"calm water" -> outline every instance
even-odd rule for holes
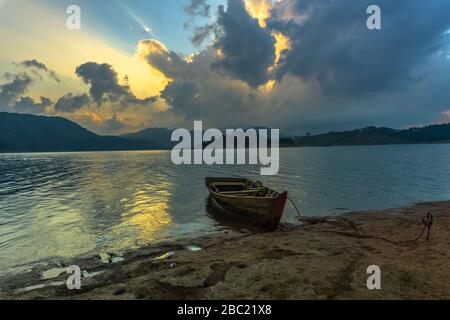
[[[15,271],[34,262],[59,257],[68,257],[89,252],[118,251],[150,243],[215,231],[222,227],[205,213],[205,199],[207,195],[203,182],[206,176],[243,176],[258,179],[279,190],[288,190],[305,215],[322,215],[339,214],[345,211],[403,206],[417,201],[444,200],[450,199],[450,145],[406,145],[402,146],[373,146],[287,149],[281,150],[281,173],[275,177],[260,177],[258,166],[172,166],[169,152],[132,152],[41,154],[0,154],[0,274]],[[295,222],[295,211],[288,205],[284,220]]]

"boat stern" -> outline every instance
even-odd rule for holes
[[[273,231],[275,231],[278,227],[282,217],[288,197],[288,192],[286,191],[282,193],[281,193],[277,199],[274,202],[272,209],[271,219],[268,222],[267,229]]]

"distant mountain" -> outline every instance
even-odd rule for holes
[[[112,136],[100,136],[93,133],[73,122],[63,118],[57,117],[36,116],[25,114],[17,114],[0,112],[0,152],[13,152],[76,151],[103,151],[157,149],[158,146],[146,141],[138,141]]]
[[[145,141],[150,142],[163,148],[168,149],[172,149],[179,142],[171,142],[171,135],[173,130],[171,130],[164,128],[150,128],[134,133],[130,133],[121,135],[120,137],[133,140]],[[269,128],[261,127],[253,127],[247,128],[242,130],[254,129],[258,132],[259,129],[265,129],[270,130]],[[190,131],[192,139],[192,144],[194,147],[194,132]],[[206,146],[210,144],[209,142],[205,142],[201,145]],[[222,133],[226,136],[226,129],[222,129]]]
[[[170,149],[179,142],[171,142],[171,130],[163,128],[151,128],[135,133],[126,134],[121,136],[100,136],[64,118],[0,112],[0,152],[52,152],[75,151],[105,151],[128,150],[153,150]],[[398,130],[387,128],[370,127],[351,131],[337,132],[332,132],[316,135],[307,135],[302,137],[280,138],[280,147],[330,146],[371,145],[433,143],[450,143],[450,124],[442,124],[404,130]]]
[[[122,135],[120,137],[136,141],[146,141],[158,146],[162,149],[171,149],[174,145],[171,141],[171,135],[172,131],[168,129],[164,128],[150,128],[134,133],[130,133]]]
[[[398,144],[440,143],[446,143],[450,142],[450,124],[443,124],[441,125],[433,125],[420,128],[413,128],[405,130],[398,130],[387,128],[368,127],[351,131],[337,132],[333,132],[317,135],[309,135],[301,137],[287,138],[281,138],[280,145],[285,147],[296,146],[337,146],[360,145],[375,145]]]

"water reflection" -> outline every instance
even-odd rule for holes
[[[170,194],[168,191],[170,187],[170,182],[159,184],[157,190],[154,186],[146,185],[146,189],[135,192],[130,199],[122,199],[121,202],[124,209],[120,223],[113,228],[111,234],[116,236],[123,232],[127,232],[127,230],[135,230],[136,234],[132,237],[123,238],[116,244],[114,249],[126,248],[149,243],[153,241],[157,238],[158,234],[165,226],[169,226],[172,221],[171,215],[168,211],[168,204],[170,200]]]
[[[205,198],[205,209],[209,217],[211,217],[215,222],[217,228],[222,229],[230,229],[239,232],[264,232],[266,231],[254,225],[254,221],[245,218],[245,216],[239,215],[222,207],[213,204],[214,200],[209,197]]]

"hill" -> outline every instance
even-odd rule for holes
[[[153,150],[170,149],[177,143],[171,142],[171,130],[163,128],[151,128],[140,131],[119,136],[100,136],[69,120],[59,117],[35,116],[35,115],[0,112],[0,152],[54,152],[77,151],[107,151],[130,150]],[[280,146],[285,147],[332,146],[367,145],[436,143],[450,143],[450,123],[403,130],[385,128],[369,127],[350,131],[332,132],[316,135],[308,135],[300,137],[280,138]]]
[[[138,141],[146,141],[158,146],[162,149],[171,149],[174,145],[171,141],[171,135],[172,131],[168,129],[164,128],[150,128],[134,133],[130,133],[122,135],[120,137],[131,140]]]
[[[450,124],[442,124],[440,125],[432,125],[420,128],[414,128],[403,130],[398,130],[387,128],[368,127],[351,131],[337,132],[331,132],[323,134],[281,139],[280,145],[287,147],[292,146],[338,146],[361,145],[375,145],[398,144],[440,143],[450,142]]]
[[[0,152],[42,152],[75,151],[105,151],[153,149],[158,147],[151,143],[144,141],[131,140],[119,137],[109,136],[100,136],[93,133],[73,122],[63,118],[57,117],[50,117],[0,112]]]

